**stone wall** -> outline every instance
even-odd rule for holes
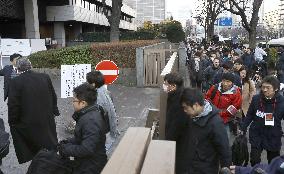
[[[123,68],[119,70],[119,75],[118,79],[113,83],[116,84],[121,84],[127,86],[136,86],[137,82],[136,81],[136,69],[132,68]],[[60,79],[61,77],[61,73],[60,69],[57,69],[37,68],[32,69],[36,72],[45,73],[49,75],[52,79]]]

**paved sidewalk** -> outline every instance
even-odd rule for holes
[[[111,92],[113,96],[116,107],[117,112],[119,116],[119,128],[121,132],[120,136],[114,144],[113,147],[117,147],[116,146],[128,127],[133,126],[144,126],[146,119],[146,112],[147,108],[155,108],[157,102],[157,98],[159,94],[159,88],[145,88],[127,87],[120,85],[111,85],[108,87]],[[72,119],[71,116],[73,112],[72,99],[64,99],[58,98],[58,106],[60,110],[61,115],[56,118],[57,127],[57,131],[59,140],[72,136],[66,131],[66,127]],[[5,174],[25,174],[30,163],[27,163],[19,165],[16,158],[13,143],[11,143],[10,148],[10,152],[7,157],[3,159],[3,163],[1,168]],[[6,130],[10,131],[7,121],[7,104],[3,100],[3,91],[4,90],[0,89],[0,117],[4,119],[5,123]],[[60,97],[60,79],[52,79],[58,97]],[[0,77],[0,86],[3,87],[3,77]],[[113,149],[111,149],[110,154],[112,153]]]

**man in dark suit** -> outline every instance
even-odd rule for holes
[[[4,100],[5,102],[8,96],[9,84],[9,83],[11,79],[12,78],[16,76],[17,74],[16,63],[17,59],[23,57],[19,54],[16,54],[16,53],[12,55],[11,54],[10,59],[11,65],[7,65],[2,69],[0,71],[0,76],[4,76]]]
[[[50,150],[55,149],[58,142],[56,128],[55,120],[54,116],[58,116],[59,112],[57,106],[57,97],[52,84],[51,80],[47,74],[38,73],[31,71],[31,62],[26,58],[17,59],[17,68],[19,72],[19,75],[11,80],[9,85],[8,102],[8,120],[17,157],[20,164],[31,160],[37,153],[41,149],[45,148]]]

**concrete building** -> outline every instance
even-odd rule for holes
[[[186,25],[185,27],[188,32],[188,36],[187,37],[194,41],[196,41],[197,35],[197,25],[195,21],[193,20],[195,19],[189,19],[186,21]]]
[[[277,10],[270,11],[265,13],[264,16],[263,20],[265,24],[265,25],[268,29],[272,29],[277,30],[279,29],[280,15],[280,9],[275,9]]]
[[[161,22],[161,21],[165,20],[165,0],[124,0],[125,3],[136,10],[136,14],[137,14],[135,21],[136,20],[138,26],[140,26],[146,21],[152,21],[152,23],[156,24]]]
[[[107,19],[103,12],[101,0],[0,0],[0,36],[3,38],[51,38],[56,40],[58,44],[65,46],[66,41],[74,40],[80,33],[99,31],[109,31],[110,27]],[[120,30],[136,30],[136,26],[133,19],[136,15],[136,12],[130,7],[124,4],[122,8],[122,12],[120,26]],[[111,0],[107,0],[107,7],[110,14],[111,9]]]
[[[280,37],[284,37],[284,0],[280,0],[280,5],[279,6],[280,10],[280,14],[279,19],[280,17],[279,22],[279,33]]]

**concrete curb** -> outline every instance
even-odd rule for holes
[[[136,69],[134,68],[122,68],[120,69],[119,70],[119,75],[118,79],[113,83],[116,84],[121,84],[127,86],[135,86],[137,85],[136,74]],[[61,70],[59,69],[40,68],[33,68],[32,70],[36,72],[48,74],[52,79],[60,79],[61,77]]]

